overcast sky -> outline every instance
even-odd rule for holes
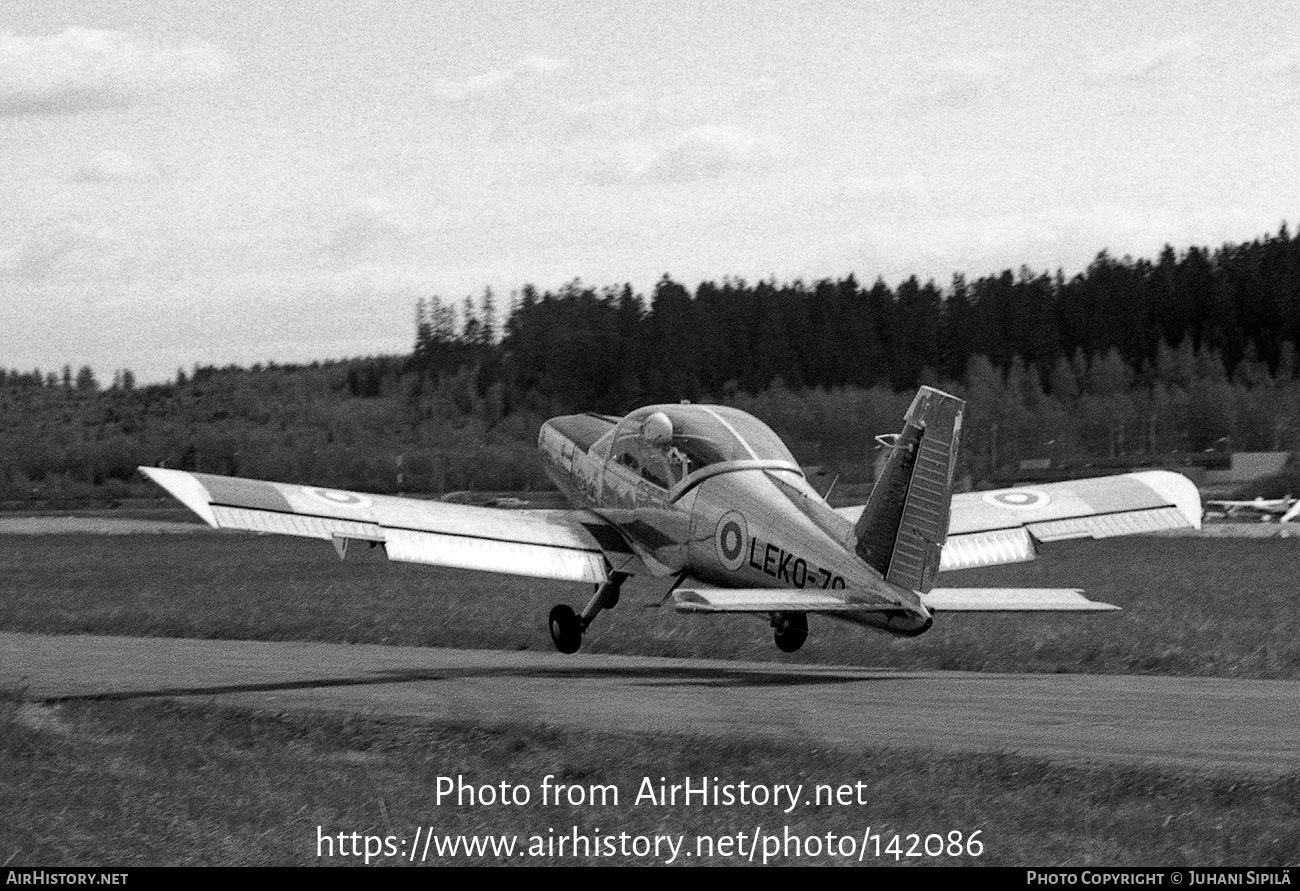
[[[703,278],[877,277],[979,275],[1021,265],[1077,273],[1103,247],[1118,255],[1252,239],[1300,217],[1300,17],[1291,3],[904,2],[482,3],[7,0],[0,5],[0,367],[130,367],[147,382],[196,363],[303,361],[409,350],[416,296],[459,300],[490,285],[502,296],[526,282],[553,289],[576,277],[595,286],[628,281],[646,293],[664,271],[692,287]]]

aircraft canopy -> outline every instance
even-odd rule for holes
[[[615,459],[629,463],[638,458],[637,464],[643,466],[649,463],[643,452],[649,447],[641,435],[646,420],[656,413],[666,416],[671,423],[672,431],[671,446],[673,463],[679,466],[669,476],[675,480],[710,465],[725,462],[758,460],[797,463],[779,437],[761,421],[736,408],[712,405],[667,404],[644,407],[626,416],[610,436]],[[592,451],[603,451],[611,442],[600,442]],[[686,464],[684,475],[679,468],[683,458]]]

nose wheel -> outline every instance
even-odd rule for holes
[[[621,584],[629,577],[627,573],[612,571],[600,585],[580,615],[566,604],[558,604],[550,611],[549,626],[553,643],[559,652],[569,654],[577,652],[580,648],[584,632],[601,610],[613,608],[618,602]]]

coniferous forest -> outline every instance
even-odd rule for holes
[[[1300,449],[1300,240],[1284,226],[1275,235],[1215,249],[1166,247],[1156,258],[1115,258],[1104,251],[1075,276],[1022,269],[949,281],[860,282],[853,276],[815,281],[705,281],[690,289],[665,274],[646,295],[627,285],[594,287],[575,280],[551,292],[527,284],[507,297],[490,291],[451,302],[430,294],[416,305],[413,353],[300,366],[197,367],[164,384],[138,386],[129,369],[101,382],[91,368],[0,372],[0,500],[101,497],[153,493],[133,472],[138,463],[370,490],[438,493],[458,489],[523,489],[546,484],[532,452],[537,427],[547,416],[576,411],[619,413],[642,404],[685,399],[731,403],[768,421],[805,463],[827,466],[851,480],[869,479],[872,436],[896,430],[915,387],[924,382],[951,390],[970,401],[963,437],[963,470],[976,485],[1000,479],[1028,458],[1062,467],[1176,464],[1207,451]]]

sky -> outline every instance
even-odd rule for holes
[[[1241,3],[985,2],[898,0],[847,2],[330,2],[231,3],[196,0],[8,0],[0,6],[0,368],[94,367],[102,380],[127,367],[143,382],[161,381],[194,364],[297,362],[409,351],[418,297],[460,302],[490,286],[502,301],[526,282],[550,290],[576,279],[595,286],[629,283],[647,295],[664,272],[690,287],[702,280],[857,276],[862,281],[985,275],[1009,268],[1080,272],[1103,247],[1116,257],[1253,239],[1297,222],[1300,192],[1300,18],[1287,0]]]

